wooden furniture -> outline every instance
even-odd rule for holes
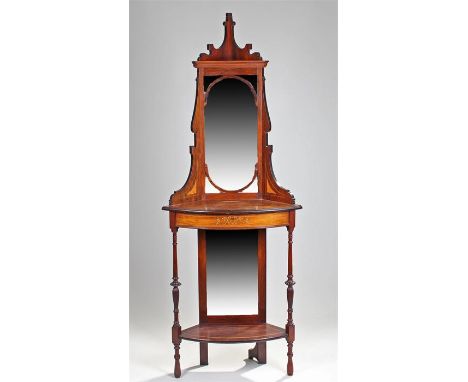
[[[282,338],[287,340],[287,375],[293,375],[292,349],[295,336],[295,328],[293,320],[293,302],[294,290],[292,254],[293,232],[295,225],[295,211],[303,207],[296,204],[293,195],[287,190],[278,185],[273,172],[271,159],[272,146],[268,144],[267,134],[271,129],[264,88],[264,70],[268,62],[262,59],[259,53],[251,53],[251,43],[241,49],[235,42],[233,16],[229,12],[224,23],[225,31],[224,41],[218,49],[208,44],[209,55],[203,52],[193,64],[197,71],[196,99],[191,129],[195,136],[194,145],[190,147],[191,167],[187,181],[181,189],[173,193],[167,206],[162,209],[169,211],[169,222],[172,233],[173,263],[172,291],[174,308],[174,322],[172,328],[172,340],[175,351],[174,377],[180,377],[181,373],[179,352],[182,339],[200,342],[200,365],[208,364],[208,343],[257,343],[248,353],[250,359],[256,358],[259,363],[266,363],[266,341]],[[213,277],[206,269],[211,261],[207,248],[213,247],[215,242],[227,249],[241,245],[230,261],[242,258],[242,235],[254,234],[256,279],[257,311],[250,314],[213,314],[209,312],[208,305],[210,295],[207,291],[207,277]],[[285,328],[266,323],[266,228],[287,227],[288,237],[287,276],[287,319]],[[182,330],[179,318],[179,286],[177,247],[177,233],[179,228],[198,229],[198,260],[199,324]],[[238,184],[235,188],[226,186],[235,176],[235,167],[240,166],[251,153],[240,146],[253,146],[254,157],[250,173],[243,184]],[[231,112],[230,104],[234,109],[246,99],[245,110],[253,119],[253,128],[245,130],[244,125],[249,125],[242,115],[244,109]],[[242,141],[244,129],[247,135],[253,133],[248,140]],[[231,123],[237,118],[241,118],[235,126]],[[221,238],[215,238],[221,231],[225,232]],[[221,145],[224,149],[216,151],[216,145]],[[219,182],[224,176],[224,185]],[[225,160],[231,154],[231,160]]]

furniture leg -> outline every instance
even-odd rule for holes
[[[287,286],[288,316],[287,323],[285,328],[287,336],[286,338],[287,342],[288,350],[287,354],[288,358],[287,369],[287,373],[289,376],[293,375],[293,343],[295,339],[295,326],[293,320],[293,303],[294,291],[293,286],[295,283],[293,280],[292,253],[293,233],[294,227],[288,226],[288,272],[287,279],[285,283]]]
[[[256,358],[259,364],[265,364],[266,362],[266,342],[257,342],[253,349],[249,349],[248,353],[249,359],[251,359]]]
[[[180,336],[181,332],[181,327],[179,321],[179,310],[178,306],[179,302],[179,287],[181,284],[178,280],[177,250],[177,227],[171,228],[173,236],[173,276],[173,280],[170,284],[173,288],[172,293],[174,308],[174,322],[172,328],[172,341],[174,345],[175,354],[174,355],[175,362],[174,371],[174,377],[179,378],[181,374],[180,361],[180,356],[179,352],[181,340]]]
[[[208,343],[204,342],[200,342],[200,365],[208,365]]]

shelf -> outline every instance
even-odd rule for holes
[[[285,329],[266,323],[261,323],[259,324],[201,324],[182,330],[181,335],[182,339],[200,342],[227,343],[237,343],[248,342],[267,341],[286,337]]]
[[[252,214],[278,212],[295,210],[303,207],[296,204],[290,204],[264,199],[245,199],[243,200],[205,200],[188,202],[180,204],[176,204],[162,207],[163,210],[189,213],[204,214]]]

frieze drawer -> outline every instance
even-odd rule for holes
[[[250,214],[237,214],[209,215],[182,213],[176,213],[176,227],[215,229],[249,229],[286,226],[289,224],[289,212],[272,212],[274,213]]]

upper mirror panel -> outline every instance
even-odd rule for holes
[[[257,108],[255,103],[256,83],[255,76],[247,76],[245,77],[205,77],[206,104],[205,109],[205,159],[210,178],[215,185],[224,190],[239,190],[250,183],[255,173],[255,166],[257,162]]]

